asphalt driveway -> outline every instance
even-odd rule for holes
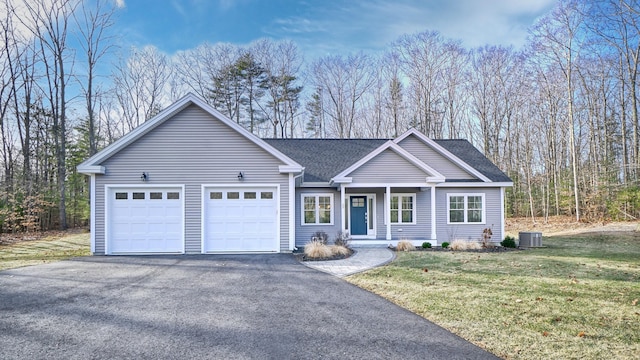
[[[273,255],[90,257],[0,272],[0,359],[108,359],[121,358],[169,359],[186,358],[238,359],[496,359],[492,355],[406,310],[337,278],[300,265],[290,254]]]

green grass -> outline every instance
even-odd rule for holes
[[[565,237],[544,237],[544,244],[547,248],[499,253],[439,252],[421,252],[399,253],[396,260],[389,265],[347,278],[350,282],[380,295],[444,327],[501,357],[511,359],[636,359],[640,351],[640,233],[587,234]]]
[[[6,245],[0,246],[0,270],[4,270],[14,268],[39,264],[62,260],[74,257],[90,255],[90,233],[83,233],[81,234],[72,234],[62,237],[55,237],[33,241],[25,241],[10,245]]]

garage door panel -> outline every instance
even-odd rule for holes
[[[183,223],[183,204],[181,200],[182,188],[143,188],[126,188],[110,189],[108,203],[109,207],[108,234],[107,242],[110,253],[182,253],[184,248]]]
[[[245,251],[266,251],[273,252],[278,250],[279,246],[277,235],[277,201],[274,188],[260,187],[247,187],[245,188],[207,188],[205,192],[204,211],[205,215],[204,252]]]

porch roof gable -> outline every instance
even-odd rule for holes
[[[352,181],[349,175],[369,162],[387,150],[393,151],[417,168],[421,170],[430,176],[425,177],[425,182],[444,182],[445,178],[443,175],[414,156],[405,150],[392,140],[389,140],[371,152],[349,167],[333,177],[330,182],[331,184],[349,183]]]

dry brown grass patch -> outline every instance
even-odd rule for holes
[[[55,235],[36,240],[22,241],[8,245],[0,245],[0,270],[8,269],[52,262],[80,256],[86,256],[90,255],[90,237],[89,233],[81,233],[71,231],[67,232],[56,232]]]

